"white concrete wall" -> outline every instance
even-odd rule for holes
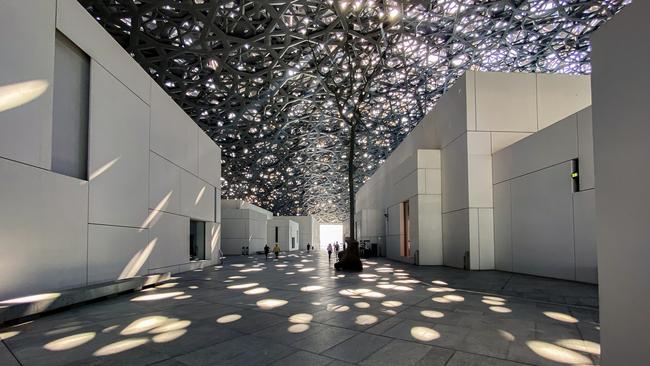
[[[380,251],[390,258],[411,263],[416,260],[415,256],[418,252],[420,264],[442,264],[441,170],[440,161],[440,151],[419,149],[402,161],[389,158],[364,186],[360,188],[357,194],[357,225],[359,229],[358,239],[380,244]],[[402,235],[400,228],[400,203],[409,201],[410,219],[411,256],[403,257],[400,251],[400,243]],[[383,213],[388,213],[387,219]],[[385,236],[386,241],[381,240]]]
[[[4,51],[0,54],[0,87],[18,82],[39,79],[47,82],[47,90],[33,101],[0,113],[0,249],[4,254],[0,259],[4,280],[0,284],[0,299],[46,291],[54,291],[165,270],[174,273],[216,261],[220,243],[219,201],[215,199],[220,178],[220,150],[86,11],[74,0],[36,2],[7,1],[0,4],[0,43]],[[88,152],[88,181],[50,172],[52,137],[52,88],[56,29],[90,57],[90,70]],[[206,262],[189,262],[189,218],[207,221]]]
[[[300,238],[299,224],[288,217],[275,216],[267,222],[267,236],[272,250],[274,243],[279,244],[282,251],[290,251],[299,250],[299,236]],[[278,241],[275,240],[275,231],[278,227]],[[291,243],[295,243],[294,247]]]
[[[591,133],[591,108],[587,108],[529,136],[494,154],[493,159],[495,246],[495,269],[594,283],[597,281],[596,246],[594,232],[594,218],[593,154]],[[576,158],[578,162],[580,183],[579,191],[574,192],[572,174],[572,162]]]
[[[391,172],[383,167],[404,162],[419,149],[440,149],[441,167],[443,259],[445,265],[463,268],[465,255],[469,254],[469,269],[494,269],[494,233],[492,171],[492,154],[545,127],[590,105],[589,76],[466,72],[441,98],[433,109],[393,152],[384,163],[357,193],[357,210],[362,227],[373,228],[361,233],[360,238],[380,242],[392,226],[383,219],[384,195],[390,190]],[[388,256],[396,254],[390,250],[391,240],[397,244],[397,239],[388,239]]]
[[[592,56],[593,129],[595,164],[597,245],[598,249],[601,361],[604,366],[626,365],[639,366],[650,364],[650,267],[650,195],[647,190],[650,185],[650,75],[648,67],[650,56],[650,26],[648,22],[650,1],[635,0],[592,36],[593,51]]]
[[[264,246],[272,241],[269,237],[267,240],[267,222],[272,217],[272,213],[242,200],[224,200],[221,200],[222,244],[223,253],[227,255],[239,255],[242,251],[242,246],[248,246],[250,253],[263,250]]]
[[[306,246],[308,242],[312,247],[318,248],[320,245],[320,225],[313,216],[279,216],[281,217],[285,217],[299,224],[299,250],[306,250]]]

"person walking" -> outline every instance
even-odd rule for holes
[[[331,261],[332,247],[332,245],[330,242],[327,247],[328,257],[328,261],[332,262]]]
[[[277,259],[279,258],[280,248],[279,244],[277,243],[276,243],[273,249],[274,255],[275,253],[275,258]]]
[[[338,261],[338,255],[340,248],[338,241],[337,241],[334,246],[335,256],[336,261]]]
[[[270,251],[270,246],[269,248],[268,244],[265,244],[264,248],[264,252],[266,260],[268,260],[268,258]]]
[[[309,253],[310,249],[310,245],[308,242],[306,247],[307,249],[307,253]]]

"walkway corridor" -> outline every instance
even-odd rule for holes
[[[599,364],[597,286],[498,272],[469,272],[440,267],[418,267],[380,259],[366,260],[364,273],[336,273],[324,254],[295,253],[266,261],[263,256],[228,258],[222,266],[181,274],[160,286],[71,309],[0,330],[0,365],[7,365],[198,365],[445,365],[449,366],[582,365]]]

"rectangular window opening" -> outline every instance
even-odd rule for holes
[[[205,222],[203,221],[190,220],[190,236],[189,240],[190,250],[190,261],[205,260]]]
[[[57,31],[55,37],[55,46],[53,96],[52,152],[52,160],[51,169],[55,172],[87,181],[89,103],[90,57],[61,33]]]
[[[400,255],[404,257],[409,257],[411,254],[410,224],[409,201],[405,201],[400,204]]]

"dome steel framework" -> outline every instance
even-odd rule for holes
[[[120,43],[222,149],[223,168],[222,189],[224,198],[240,198],[282,215],[311,214],[323,222],[341,222],[348,217],[348,193],[347,158],[350,125],[342,115],[356,109],[361,122],[355,125],[355,187],[363,183],[417,124],[456,79],[467,70],[590,74],[590,45],[588,35],[630,1],[624,0],[445,0],[361,1],[280,0],[258,1],[216,0],[79,0],[101,25]],[[363,98],[355,99],[363,91]]]

